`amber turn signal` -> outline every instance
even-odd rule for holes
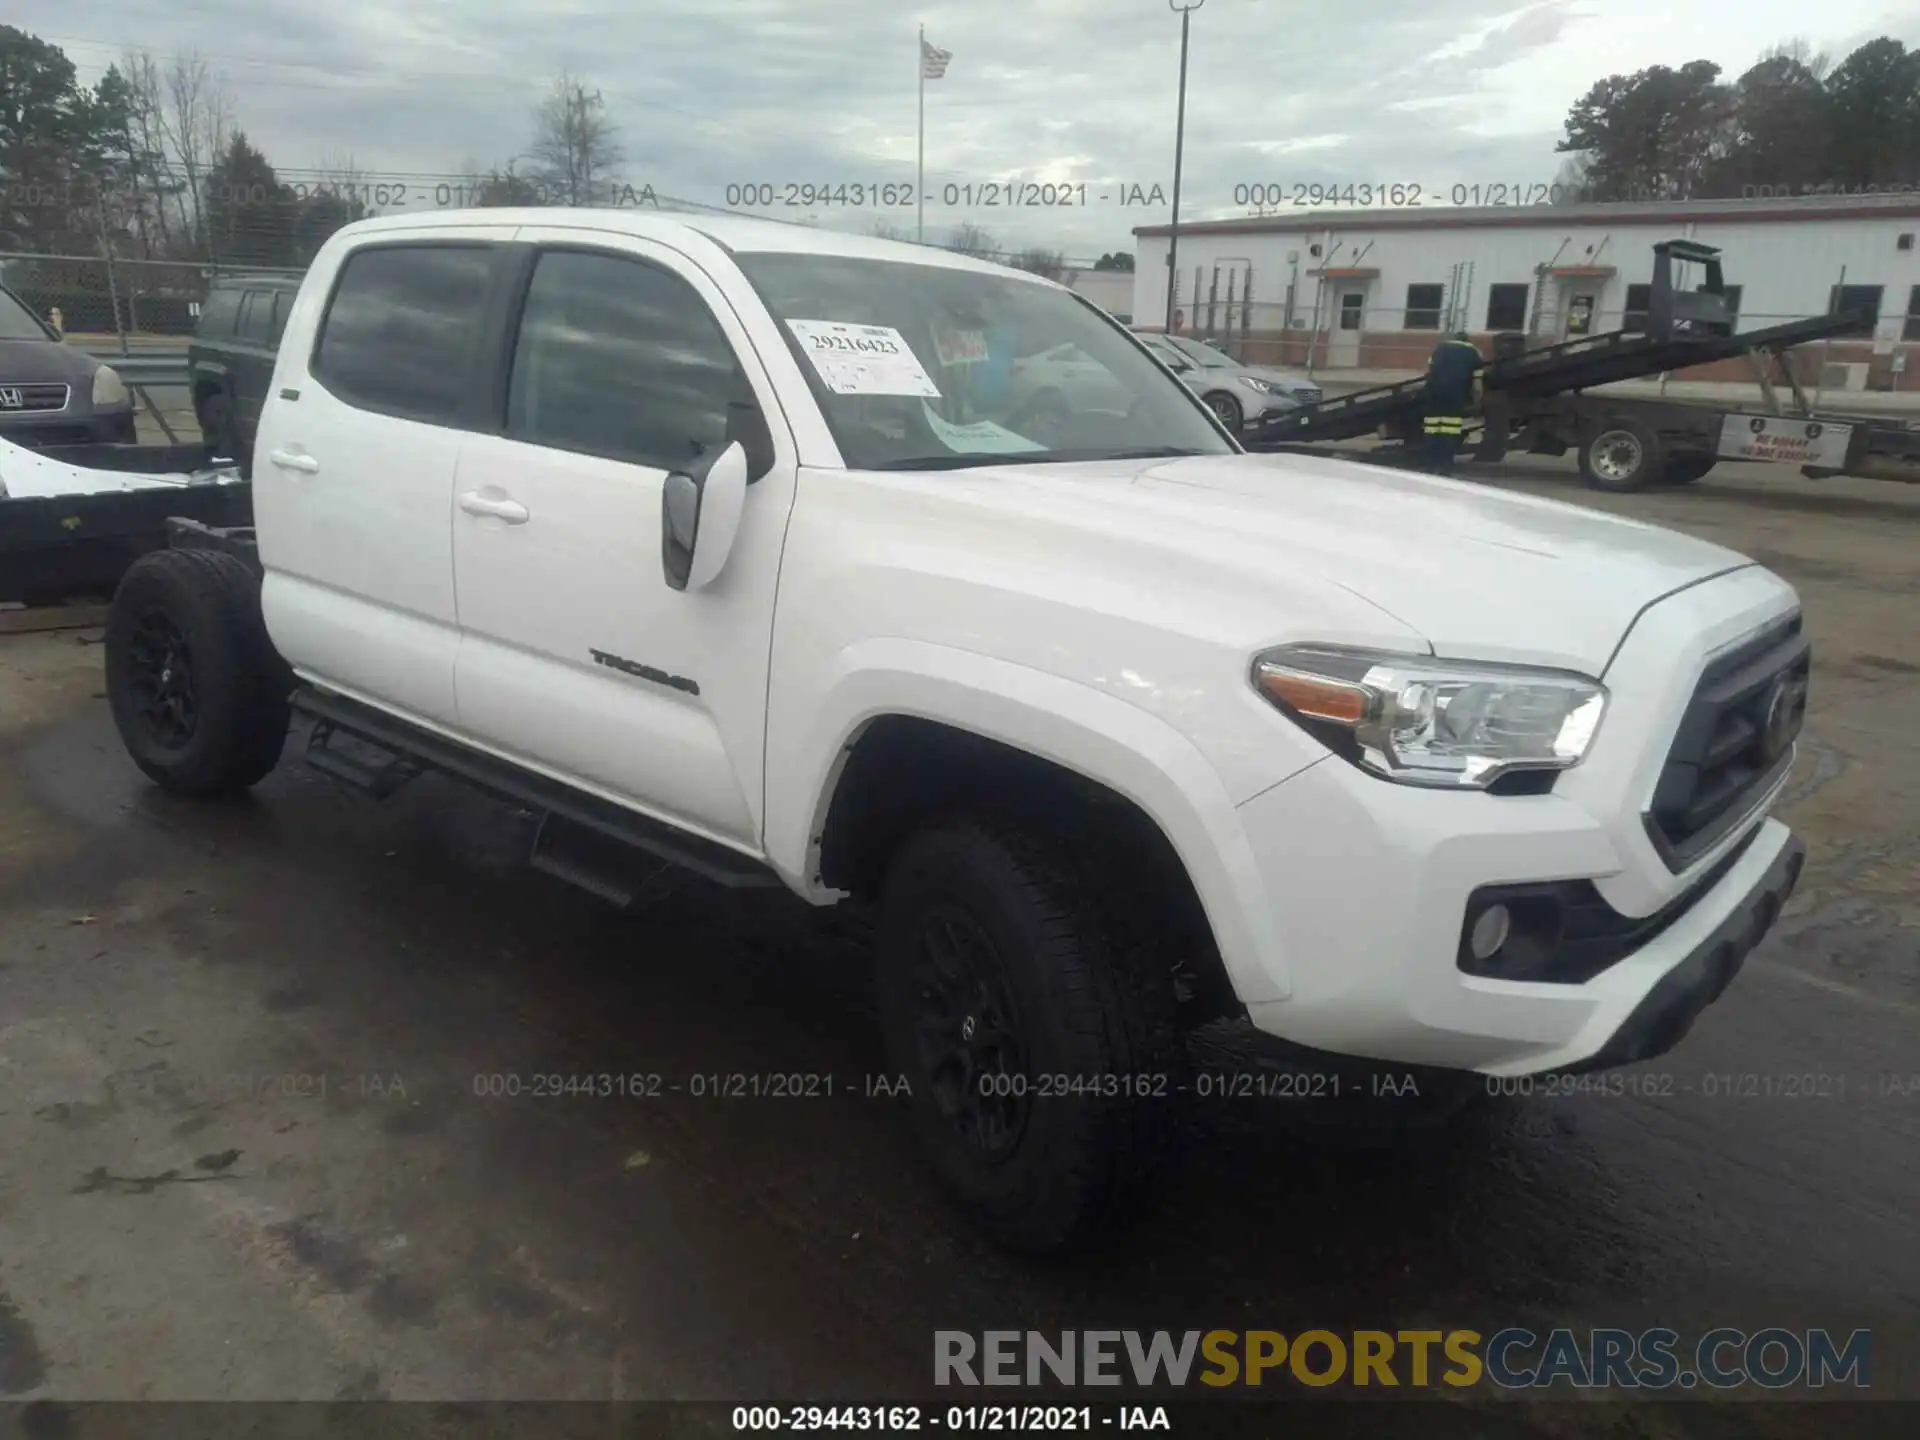
[[[1357,725],[1368,717],[1371,695],[1364,687],[1267,663],[1258,666],[1257,682],[1268,696],[1304,718],[1329,721],[1349,726]]]

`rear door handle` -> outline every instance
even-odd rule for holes
[[[459,497],[460,508],[468,514],[497,518],[512,524],[523,524],[529,519],[529,511],[522,505],[508,498],[493,498],[478,492],[467,492]]]
[[[309,455],[276,449],[270,452],[269,460],[275,467],[307,474],[314,474],[318,472],[319,466],[317,459]]]

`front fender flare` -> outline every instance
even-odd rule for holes
[[[1084,776],[1133,802],[1157,824],[1188,871],[1237,994],[1244,1004],[1287,999],[1289,970],[1256,860],[1235,807],[1214,768],[1186,738],[1152,713],[1102,691],[1008,661],[921,641],[876,638],[847,647],[836,656],[811,703],[782,706],[769,731],[766,849],[769,860],[805,897],[822,904],[836,897],[819,880],[820,840],[846,760],[867,725],[883,716],[902,715],[944,724],[1014,747]]]

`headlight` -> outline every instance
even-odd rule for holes
[[[126,386],[115,370],[108,366],[102,365],[94,372],[92,388],[92,405],[96,408],[116,408],[130,403],[130,396]]]
[[[1287,646],[1255,658],[1253,685],[1280,709],[1363,769],[1392,781],[1433,787],[1483,789],[1505,774],[1521,770],[1562,770],[1577,764],[1589,749],[1607,700],[1602,685],[1562,672],[1476,664],[1324,646]]]
[[[1267,382],[1250,376],[1242,375],[1237,377],[1240,383],[1250,389],[1263,394],[1272,394],[1279,393],[1278,387]]]

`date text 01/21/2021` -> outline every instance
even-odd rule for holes
[[[1343,206],[1352,208],[1445,206],[1483,208],[1571,205],[1581,197],[1572,188],[1550,183],[1457,183],[1447,187],[1402,181],[1330,183],[1247,182],[1234,185],[1231,199],[1235,206],[1257,208]]]
[[[1167,190],[1157,183],[1111,182],[1103,184],[1003,181],[949,183],[922,191],[910,183],[809,183],[764,181],[732,183],[724,187],[723,204],[733,208],[868,208],[911,207],[922,202],[952,207],[1020,208],[1076,208],[1105,203],[1131,207],[1166,205]]]

